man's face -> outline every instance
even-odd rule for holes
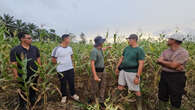
[[[69,44],[70,42],[70,37],[68,37],[64,38],[64,41],[62,41],[66,44]]]
[[[20,40],[25,43],[30,45],[32,43],[32,39],[30,35],[26,34],[25,33],[25,37]]]
[[[170,38],[169,38],[167,42],[167,45],[170,46],[174,44],[175,42],[175,40]]]
[[[128,40],[128,44],[131,45],[135,43],[137,41],[134,39],[126,39]]]
[[[103,46],[103,43],[99,45],[102,49]]]

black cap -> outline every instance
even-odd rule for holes
[[[70,36],[69,34],[63,34],[62,36],[62,40],[64,40],[64,38],[66,38]]]
[[[138,36],[136,34],[132,34],[127,38],[125,39],[135,39],[137,41],[138,40]]]
[[[105,42],[106,39],[103,39],[101,36],[97,36],[94,40],[95,44],[94,46],[96,47]]]

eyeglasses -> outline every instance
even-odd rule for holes
[[[25,39],[32,40],[32,38],[23,38]]]
[[[131,38],[126,38],[126,40],[134,40]]]

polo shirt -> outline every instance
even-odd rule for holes
[[[33,75],[38,68],[38,67],[35,62],[38,60],[36,59],[40,57],[40,53],[38,48],[34,46],[30,45],[29,49],[28,50],[21,45],[18,45],[11,49],[10,54],[10,61],[13,62],[17,62],[17,57],[18,59],[18,60],[22,61],[23,60],[26,58],[28,59],[27,62],[27,73],[28,77],[29,75]],[[17,65],[18,69],[22,69],[22,67],[18,62]],[[21,73],[18,71],[19,76],[21,76]]]

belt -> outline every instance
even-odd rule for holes
[[[185,72],[172,72],[162,71],[163,74],[172,75],[185,74]]]
[[[95,68],[96,72],[103,72],[104,70],[104,68]]]

